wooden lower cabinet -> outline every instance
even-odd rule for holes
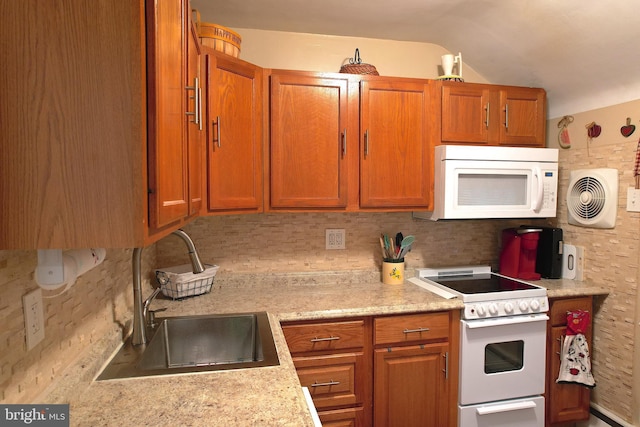
[[[282,327],[301,385],[308,388],[323,426],[341,427],[345,426],[366,427],[371,426],[371,318],[358,318],[341,320],[282,324]]]
[[[550,306],[547,339],[547,382],[545,399],[546,405],[546,426],[558,426],[573,425],[574,422],[589,419],[590,390],[588,387],[578,384],[557,384],[556,380],[558,376],[560,367],[560,356],[561,344],[566,332],[566,316],[569,311],[581,310],[589,311],[593,317],[592,306],[592,296],[584,297],[560,299],[551,299]],[[592,329],[591,324],[585,333],[591,353],[592,345]]]
[[[448,399],[447,362],[449,348],[447,343],[438,343],[376,349],[374,359],[374,425],[391,427],[396,426],[401,427],[448,426]]]
[[[304,322],[283,323],[282,327],[301,385],[308,387],[323,426],[338,427],[412,427],[453,427],[457,425],[458,358],[459,352],[459,311],[453,311]]]
[[[440,427],[457,425],[457,409],[459,334],[459,311],[449,311],[447,312],[424,313],[378,317],[374,319],[374,362],[373,421],[374,427]]]

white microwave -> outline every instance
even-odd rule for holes
[[[558,149],[513,147],[440,145],[435,148],[434,167],[434,212],[414,212],[414,217],[434,220],[445,219],[518,218],[547,218],[556,216],[558,183]]]

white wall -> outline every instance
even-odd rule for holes
[[[325,72],[339,72],[341,65],[354,56],[355,48],[359,49],[362,62],[374,65],[381,76],[424,78],[436,78],[442,74],[440,66],[442,54],[451,53],[439,45],[434,44],[351,37],[333,36],[234,28],[242,37],[240,58],[265,68],[286,69]],[[464,53],[462,53],[463,65],[463,77],[465,81],[483,83],[488,81],[464,63]]]

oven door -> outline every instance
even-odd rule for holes
[[[531,396],[543,394],[545,385],[545,368],[546,322],[549,317],[545,314],[527,315],[474,320],[461,320],[461,342],[459,404],[465,405]]]
[[[465,427],[490,427],[503,426],[536,427],[543,426],[545,421],[544,400],[543,396],[538,396],[531,398],[526,398],[483,404],[472,405],[459,407],[459,425]]]

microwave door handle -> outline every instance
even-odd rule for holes
[[[535,203],[533,207],[534,212],[538,212],[542,209],[542,205],[544,193],[542,173],[540,168],[535,166],[533,175],[535,176],[537,183],[537,197]]]

